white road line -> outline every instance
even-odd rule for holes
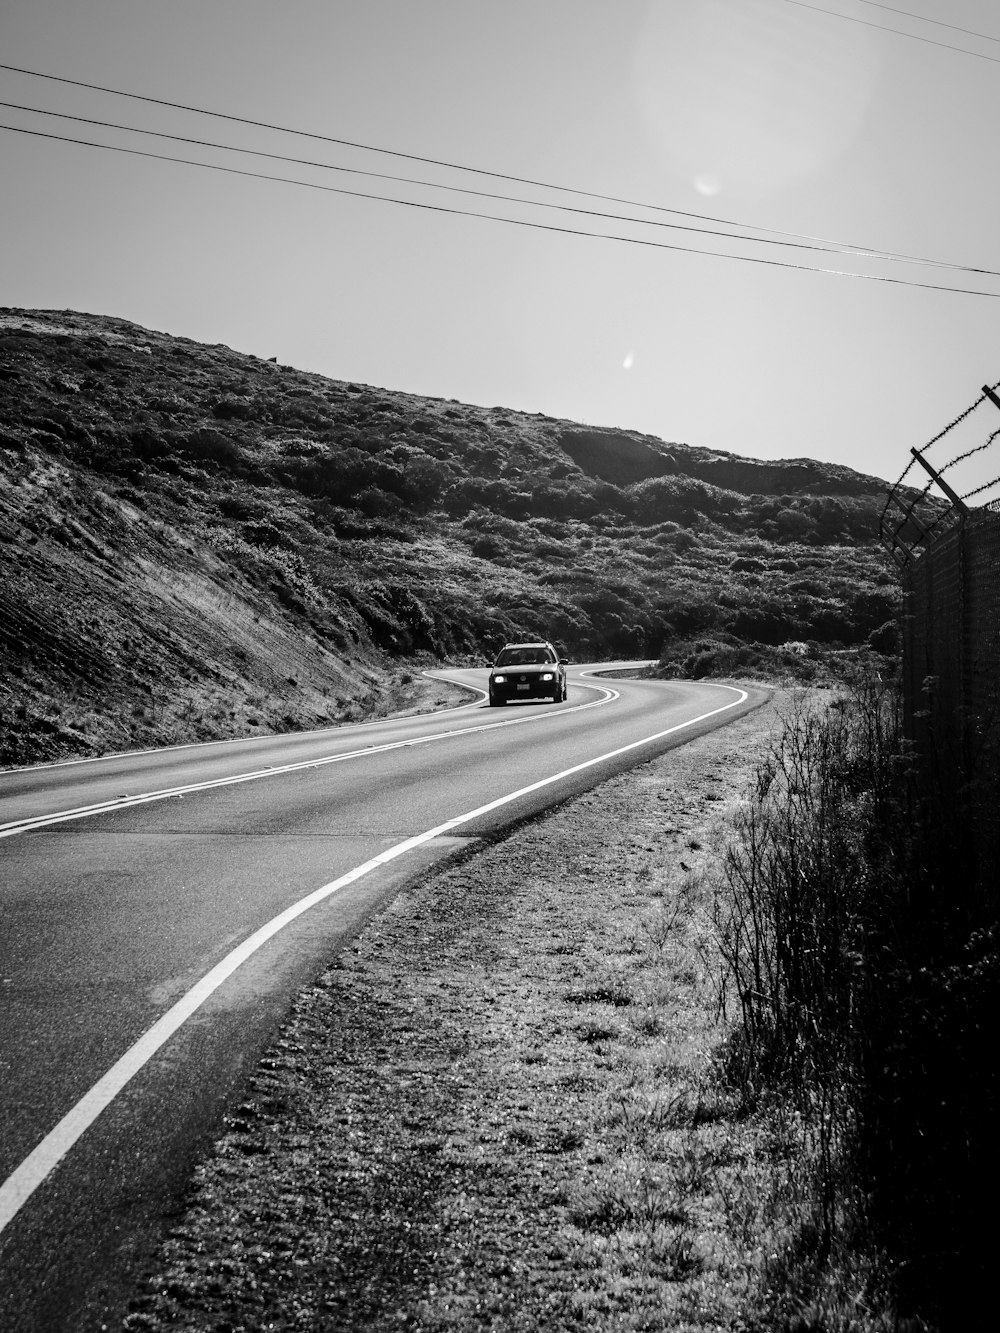
[[[238,967],[288,924],[341,889],[408,852],[520,798],[593,767],[692,726],[738,706],[750,696],[735,686],[713,685],[713,688],[730,690],[739,696],[736,700],[681,723],[571,767],[458,816],[399,843],[333,881],[313,891],[267,923],[226,956],[156,1022],[74,1106],[0,1186],[0,1234],[100,1114],[138,1072],[196,1010],[201,1007]]]
[[[121,796],[91,805],[78,807],[45,815],[32,816],[0,824],[0,839],[60,823],[98,815],[199,792],[296,772],[401,749],[527,723],[536,723],[598,706],[619,697],[619,692],[605,686],[583,685],[583,688],[601,688],[603,698],[542,715],[533,715],[491,722],[471,727],[462,727],[405,740],[376,745],[368,745],[352,751],[253,770],[245,773],[128,796]]]

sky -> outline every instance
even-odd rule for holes
[[[356,383],[648,432],[661,438],[766,459],[810,457],[894,480],[919,448],[1000,377],[1000,177],[994,157],[1000,90],[1000,14],[994,0],[621,0],[5,0],[0,10],[0,63],[217,113],[211,117],[0,68],[0,132],[0,305],[104,313]],[[307,166],[57,118],[41,110],[316,162]],[[974,417],[978,440],[1000,425],[1000,413],[987,401]],[[134,155],[137,150],[230,167],[230,173]],[[131,155],[40,137],[39,132],[131,148]],[[925,265],[842,252],[846,247],[936,261]],[[309,133],[322,139],[235,123],[225,115]],[[234,171],[285,177],[305,184],[277,183]]]

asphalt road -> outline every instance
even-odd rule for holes
[[[308,983],[385,900],[422,871],[550,805],[746,712],[763,693],[710,684],[585,678],[589,668],[575,667],[567,703],[488,708],[480,699],[446,712],[286,736],[188,747],[0,773],[0,1329],[5,1333],[80,1333],[119,1326],[124,1305],[185,1181],[298,988]],[[441,673],[483,690],[485,670]]]

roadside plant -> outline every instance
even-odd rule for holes
[[[866,939],[871,907],[873,815],[891,798],[897,729],[894,697],[869,678],[842,692],[824,709],[799,697],[779,736],[758,768],[754,789],[735,818],[734,837],[726,854],[724,890],[715,903],[715,923],[723,961],[721,999],[724,1010],[738,1009],[739,1026],[730,1046],[729,1067],[750,1103],[767,1090],[780,1086],[806,1102],[819,1096],[834,1116],[842,1082],[856,1063],[852,1019],[866,984]]]
[[[798,1142],[787,1147],[809,1185],[813,1214],[796,1204],[803,1223],[789,1232],[784,1261],[772,1268],[815,1284],[830,1267],[855,1261],[879,1282],[890,1272],[896,1307],[939,1328],[961,1328],[988,1288],[993,1261],[988,1232],[973,1220],[993,1208],[1000,1175],[995,1127],[998,1105],[996,1069],[983,1052],[994,1048],[1000,1025],[1000,932],[991,895],[982,891],[982,847],[976,807],[961,785],[938,786],[933,753],[917,768],[901,729],[897,691],[869,672],[846,684],[822,709],[799,701],[759,768],[753,788],[737,816],[713,913],[720,954],[719,999],[731,1027],[720,1062],[720,1076],[755,1117],[792,1116]]]

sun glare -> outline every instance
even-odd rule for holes
[[[704,195],[717,193],[724,181],[727,192],[760,197],[826,169],[860,134],[877,86],[880,65],[877,48],[867,30],[772,0],[701,0],[695,5],[677,5],[665,0],[652,0],[635,45],[632,73],[633,94],[649,138],[666,166]],[[848,13],[857,0],[842,0]]]

